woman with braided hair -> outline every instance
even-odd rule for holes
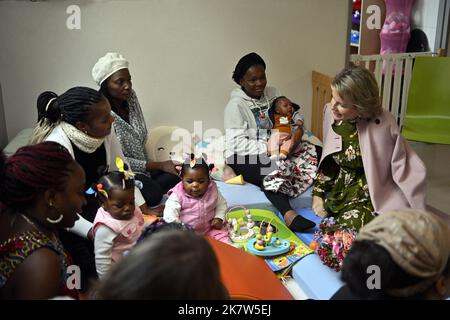
[[[102,166],[108,166],[112,171],[119,170],[116,165],[116,157],[124,158],[121,147],[112,128],[113,119],[109,102],[99,91],[85,87],[74,87],[59,96],[53,92],[47,91],[40,94],[37,101],[38,117],[38,124],[32,137],[31,143],[36,143],[44,140],[57,142],[67,148],[74,159],[79,163],[86,173],[86,193],[87,205],[83,207],[80,218],[70,232],[62,232],[61,237],[64,245],[71,253],[76,264],[80,266],[82,273],[82,285],[85,290],[88,286],[88,279],[97,277],[95,266],[94,248],[92,241],[92,226],[99,204],[93,192],[89,192],[90,188],[100,177],[98,168]],[[145,213],[149,210],[141,193],[137,188],[135,192],[137,205]]]
[[[67,287],[68,268],[71,264],[70,257],[64,250],[58,236],[59,231],[73,226],[85,202],[84,193],[85,175],[82,168],[71,156],[65,148],[55,142],[45,142],[35,145],[22,147],[14,154],[7,159],[1,154],[0,159],[0,299],[48,299],[57,296],[67,296],[78,297],[78,292]]]

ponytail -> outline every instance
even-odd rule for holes
[[[38,123],[33,132],[30,139],[29,144],[36,144],[44,141],[57,125],[59,124],[61,116],[61,111],[59,107],[58,101],[58,97],[56,93],[49,91],[47,91],[40,94],[37,100],[38,119]]]
[[[56,126],[62,121],[74,125],[79,121],[85,122],[89,115],[93,106],[100,102],[103,97],[102,93],[96,90],[86,87],[74,87],[59,96],[53,92],[47,91],[40,94],[37,100],[38,123],[30,139],[30,144],[35,144],[44,141]]]

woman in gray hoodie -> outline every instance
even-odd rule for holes
[[[261,187],[264,177],[277,168],[267,155],[267,135],[265,130],[261,130],[260,116],[267,111],[274,99],[281,95],[276,88],[266,86],[267,82],[265,71],[266,65],[263,59],[256,53],[249,53],[240,59],[234,70],[233,79],[240,87],[232,90],[231,97],[224,111],[224,126],[226,133],[226,152],[227,162],[238,175],[242,174],[245,180]],[[301,232],[315,226],[313,222],[297,214],[290,205],[288,196],[284,194],[263,190],[266,196],[283,216],[288,227],[295,232]],[[291,151],[295,149],[301,140],[301,130],[293,133]]]

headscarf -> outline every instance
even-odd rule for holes
[[[442,274],[448,263],[450,252],[450,229],[448,225],[434,214],[417,210],[409,209],[402,209],[404,210],[393,211],[385,213],[377,217],[361,229],[355,241],[360,241],[364,240],[373,242],[387,250],[396,264],[410,275],[424,279],[418,283],[408,287],[402,288],[392,288],[386,291],[392,296],[401,297],[407,297],[414,296],[427,290]]]
[[[102,82],[117,71],[123,69],[127,69],[129,64],[129,63],[121,54],[113,52],[108,52],[107,54],[99,59],[94,66],[92,70],[92,76],[94,81],[100,86]]]

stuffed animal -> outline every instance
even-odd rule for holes
[[[224,137],[210,138],[202,140],[187,130],[176,126],[160,126],[150,130],[148,140],[146,146],[146,152],[149,159],[157,162],[171,160],[183,162],[187,154],[195,153],[196,157],[205,156],[208,163],[214,164],[214,168],[211,174],[212,178],[216,180],[227,181],[236,177],[232,168],[225,164],[224,151],[225,150]],[[239,184],[243,184],[242,180]]]
[[[150,130],[146,148],[147,157],[152,161],[159,162],[171,160],[182,162],[185,154],[189,154],[193,152],[191,135],[188,131],[182,128],[174,126],[160,126]]]

